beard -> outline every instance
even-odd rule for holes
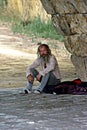
[[[40,59],[42,64],[47,63],[49,62],[50,56],[51,55],[45,54],[44,55],[40,55]]]

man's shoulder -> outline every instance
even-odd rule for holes
[[[51,54],[51,58],[57,59],[56,58],[54,54]]]
[[[33,61],[35,62],[39,62],[40,60],[40,58],[37,58]]]
[[[34,60],[39,60],[41,58],[38,57]]]

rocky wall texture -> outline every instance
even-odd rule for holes
[[[41,0],[42,3],[44,7],[48,14],[51,14],[52,18],[52,21],[55,28],[58,34],[61,34],[65,36],[65,41],[64,43],[68,51],[72,54],[72,58],[70,59],[74,59],[72,61],[76,68],[78,75],[78,77],[82,79],[83,80],[87,81],[87,59],[86,61],[87,53],[87,0]],[[81,70],[82,74],[79,72],[79,68]],[[80,60],[77,60],[78,59]]]

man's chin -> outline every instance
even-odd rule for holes
[[[41,55],[41,57],[45,58],[46,57],[48,56],[46,55]]]

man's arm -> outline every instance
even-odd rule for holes
[[[49,62],[50,62],[48,66],[45,68],[43,68],[45,69],[39,72],[42,76],[43,76],[51,71],[53,71],[55,67],[56,63],[56,60],[54,56],[52,56]]]
[[[35,68],[39,66],[40,64],[39,59],[36,59],[27,69],[26,73],[26,77],[28,77],[31,73],[31,71],[29,71],[33,68]]]

